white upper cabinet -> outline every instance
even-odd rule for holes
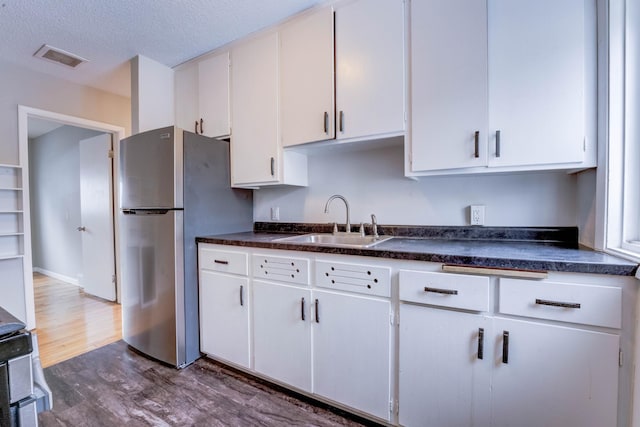
[[[183,129],[210,137],[224,137],[230,135],[230,120],[229,71],[230,65],[229,52],[224,52],[216,55],[182,67],[175,71],[175,107],[176,115],[175,122],[177,126]]]
[[[281,95],[282,145],[287,146],[334,138],[335,134],[334,115],[334,56],[333,11],[328,7],[300,19],[295,20],[283,27],[281,31],[280,71]]]
[[[584,158],[585,119],[585,2],[581,0],[489,0],[488,6],[489,32],[489,99],[490,139],[489,166],[507,166],[581,162]]]
[[[228,136],[230,132],[229,84],[229,72],[230,64],[228,51],[220,54],[206,59],[198,63],[198,80],[199,84],[198,95],[200,117],[197,119],[199,128],[198,133],[210,137],[215,137]]]
[[[587,82],[585,68],[596,64],[590,59],[596,46],[589,43],[595,22],[591,22],[591,4],[582,0],[454,0],[450,1],[423,0],[411,2],[411,57],[410,62],[411,112],[408,148],[408,174],[494,171],[562,168],[566,169],[593,166],[586,158],[586,138],[585,116],[593,108],[588,108],[586,90],[595,92],[595,82]],[[595,149],[595,141],[591,141],[590,151]]]
[[[282,28],[281,59],[281,111],[282,143],[284,147],[324,140],[376,137],[402,134],[404,130],[404,3],[400,0],[357,0],[337,4],[335,13],[328,7],[293,21]]]
[[[414,171],[434,170],[487,165],[488,118],[487,53],[487,16],[486,1],[480,0],[425,0],[411,2],[411,144]]]
[[[231,168],[232,184],[244,184],[278,182],[279,153],[278,100],[278,33],[270,33],[252,40],[238,45],[231,51],[232,63],[231,81],[232,101],[232,116],[234,131],[231,140]]]
[[[405,88],[404,79],[404,2],[400,0],[361,0],[336,4],[335,14],[336,102],[336,139],[354,138],[390,134],[402,134],[405,128],[404,111]]]

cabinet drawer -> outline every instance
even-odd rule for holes
[[[245,252],[231,251],[218,247],[200,246],[199,251],[199,268],[214,271],[248,276],[248,254]]]
[[[621,328],[621,315],[622,293],[621,288],[553,282],[536,282],[518,279],[511,279],[501,278],[499,288],[499,313],[560,321],[615,328]]]
[[[390,268],[356,264],[325,261],[316,261],[316,286],[332,289],[341,290],[386,297],[390,297]]]
[[[399,286],[400,300],[411,302],[476,311],[489,311],[489,278],[476,276],[430,272],[409,271],[403,270],[399,274]]]
[[[309,259],[290,257],[275,256],[260,254],[254,254],[252,258],[253,274],[254,278],[279,282],[295,283],[305,285],[309,285]]]

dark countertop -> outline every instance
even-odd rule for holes
[[[326,225],[303,225],[284,227],[276,231],[271,223],[256,223],[255,231],[222,235],[198,237],[196,242],[239,246],[336,254],[366,256],[395,259],[424,261],[449,264],[512,269],[569,272],[631,276],[635,274],[638,264],[600,252],[577,247],[577,229],[571,227],[551,229],[547,228],[517,228],[439,227],[402,227],[394,226],[380,227],[381,233],[395,237],[370,248],[333,247],[276,241],[286,236],[311,232],[327,232]]]

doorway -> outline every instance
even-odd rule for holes
[[[118,224],[113,208],[117,190],[113,183],[118,171],[112,159],[117,157],[117,144],[112,143],[124,137],[124,128],[88,120],[19,106],[20,155],[23,173],[24,245],[24,277],[28,328],[36,327],[40,340],[41,356],[47,348],[67,354],[46,355],[46,359],[59,361],[107,344],[121,338],[120,305],[105,300],[119,301],[116,242]],[[32,130],[43,126],[50,129],[36,136]],[[36,324],[36,301],[39,305]],[[44,330],[57,333],[47,335]]]

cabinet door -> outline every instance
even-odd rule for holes
[[[399,422],[404,426],[437,426],[442,427],[489,426],[490,376],[492,364],[492,356],[490,323],[485,316],[431,308],[417,305],[400,304],[399,395]]]
[[[531,322],[503,319],[494,319],[496,357],[492,380],[492,426],[567,426],[596,427],[617,425],[618,370],[619,336],[611,334],[541,324]],[[502,335],[508,331],[508,346]],[[502,358],[505,351],[508,357],[506,361]]]
[[[280,163],[279,155],[278,98],[278,33],[271,33],[234,47],[231,53],[231,85],[233,134],[230,147],[232,184],[249,184],[278,182]]]
[[[175,102],[176,126],[182,129],[192,132],[196,132],[195,123],[199,119],[198,104],[198,68],[197,64],[192,64],[176,71],[174,75],[175,89]]]
[[[390,383],[390,305],[389,301],[322,291],[314,291],[314,306],[318,306],[314,312],[313,323],[314,364],[313,383],[314,393],[389,421]]]
[[[487,13],[485,0],[422,0],[411,2],[411,55],[410,59],[411,75],[411,114],[410,127],[412,171],[424,171],[486,166],[487,160],[488,121],[487,52]]]
[[[225,52],[221,54],[204,60],[198,63],[199,73],[199,91],[198,95],[200,116],[198,120],[203,120],[200,123],[200,133],[209,137],[216,137],[225,136],[230,134],[229,101],[229,53]]]
[[[580,162],[584,159],[585,67],[585,0],[488,0],[489,44],[489,105],[490,133],[489,165],[497,166],[531,165]],[[499,131],[499,154],[497,135]]]
[[[228,361],[244,367],[250,367],[249,348],[249,320],[248,281],[247,277],[232,276],[200,270],[200,340],[201,351],[215,357],[219,357]]]
[[[281,31],[281,54],[280,61],[282,146],[287,146],[335,138],[334,111],[334,64],[333,13],[331,8],[325,8],[284,26]]]
[[[404,5],[402,0],[360,0],[336,6],[335,27],[336,46],[335,50],[336,62],[336,137],[340,139],[399,132],[404,132]]]
[[[258,281],[253,281],[254,369],[270,377],[311,393],[311,319],[310,315],[311,293],[308,289]]]

